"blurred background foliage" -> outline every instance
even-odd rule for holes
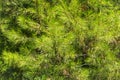
[[[0,0],[0,80],[119,80],[120,78],[120,20],[120,0]]]

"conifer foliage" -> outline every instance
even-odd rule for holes
[[[120,4],[119,0],[0,0],[0,80],[119,80],[120,78],[120,21],[120,10],[119,4]]]

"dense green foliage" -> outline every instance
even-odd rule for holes
[[[119,80],[120,78],[120,20],[120,4],[119,0],[0,0],[0,80]]]

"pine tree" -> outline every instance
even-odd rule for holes
[[[99,80],[117,80],[120,78],[119,71],[120,67],[119,63],[120,63],[119,59],[120,47],[120,30],[119,9],[119,5],[118,7],[119,2],[111,0],[106,0],[102,1],[98,0],[44,0],[5,0],[3,3],[3,0],[0,0],[0,68],[1,66],[0,75],[0,79],[3,80],[49,80],[94,80],[92,79]]]

